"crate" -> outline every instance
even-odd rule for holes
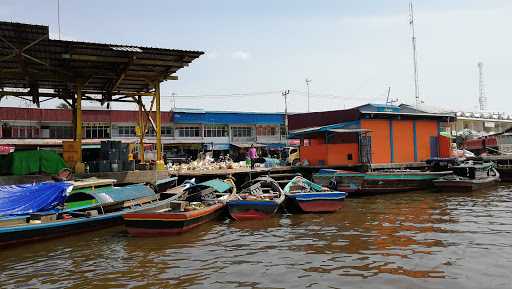
[[[64,141],[62,142],[63,146],[63,152],[76,152],[81,151],[81,149],[80,144],[76,141]]]
[[[98,166],[99,172],[110,172],[111,170],[111,165],[109,160],[103,160],[98,162],[99,165]]]
[[[53,213],[33,213],[31,214],[30,215],[30,220],[36,220],[41,222],[42,223],[48,222],[52,222],[57,220],[57,214]]]
[[[117,172],[122,170],[122,168],[120,162],[117,160],[111,160],[110,165],[111,163],[111,171],[113,172]]]
[[[63,154],[63,158],[65,162],[76,162],[80,161],[81,153],[81,151],[64,151]]]

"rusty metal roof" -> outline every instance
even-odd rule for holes
[[[125,45],[57,40],[50,39],[48,26],[6,22],[0,22],[0,89],[30,89],[29,95],[45,95],[38,89],[49,89],[54,90],[63,96],[73,91],[76,84],[82,83],[85,94],[92,94],[103,95],[107,100],[113,95],[119,95],[149,91],[152,87],[151,82],[177,79],[176,72],[189,64],[205,52],[199,51],[192,51]]]

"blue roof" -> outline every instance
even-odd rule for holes
[[[233,112],[174,112],[174,122],[182,124],[188,123],[215,124],[273,124],[277,125],[284,124],[284,115],[281,113],[255,113]]]
[[[401,111],[400,107],[394,105],[384,104],[374,104],[370,103],[365,105],[358,107],[360,111],[369,112],[392,112],[396,113]]]

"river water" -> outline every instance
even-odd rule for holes
[[[206,224],[180,236],[142,239],[129,237],[122,227],[19,247],[0,251],[0,288],[289,288],[512,288],[512,187],[503,186],[490,191],[466,194],[421,192],[383,195],[346,199],[343,210],[335,214],[285,215],[264,221],[238,223],[227,220]]]

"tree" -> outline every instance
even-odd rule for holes
[[[56,107],[56,108],[61,109],[70,109],[70,107],[67,103],[61,102],[63,103],[59,103]]]

